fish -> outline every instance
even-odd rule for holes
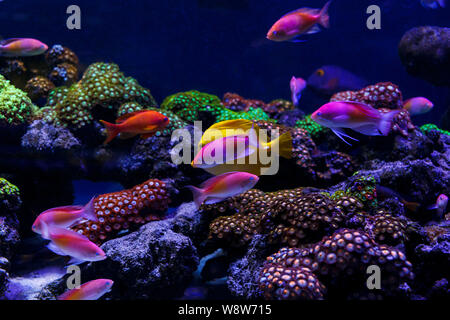
[[[408,100],[404,102],[403,107],[405,109],[412,115],[417,115],[426,113],[430,111],[434,106],[432,102],[426,98],[422,97],[417,97],[409,99]]]
[[[34,56],[42,54],[48,50],[48,46],[44,43],[38,40],[29,38],[13,38],[0,41],[0,56],[7,57],[21,57]]]
[[[46,224],[48,226],[55,226],[63,228],[67,228],[75,225],[79,222],[84,219],[94,221],[98,221],[95,210],[94,205],[95,196],[89,203],[84,206],[68,206],[58,207],[47,210],[43,212],[37,217],[32,226],[32,231],[39,234],[42,234],[42,224]]]
[[[92,242],[85,236],[75,231],[53,226],[49,226],[42,222],[42,232],[43,238],[50,240],[50,242],[47,246],[48,249],[61,256],[69,256],[73,259],[69,260],[69,264],[79,264],[88,261],[92,262],[103,260],[107,258],[105,253],[102,249]]]
[[[429,210],[436,210],[438,214],[439,217],[442,217],[445,212],[448,202],[448,196],[447,196],[444,194],[440,194],[437,199],[435,204],[431,206],[428,207]]]
[[[217,124],[215,128],[208,129],[199,144],[206,143],[197,153],[191,164],[194,168],[201,168],[214,175],[219,175],[228,172],[240,171],[260,175],[266,167],[258,157],[259,153],[264,151],[268,153],[278,150],[277,155],[285,158],[290,159],[292,155],[292,139],[289,132],[283,134],[267,143],[263,141],[259,138],[260,130],[256,131],[257,126],[254,123],[249,130],[245,131],[251,123],[246,120],[232,120]],[[242,131],[237,130],[237,125],[241,125]],[[217,140],[215,134],[220,134]],[[251,160],[251,156],[256,158]],[[226,152],[232,150],[234,152]],[[243,132],[240,134],[236,133]],[[225,137],[220,136],[225,135]]]
[[[397,192],[387,187],[378,185],[376,187],[376,191],[377,197],[379,200],[383,200],[387,198],[391,198],[394,197],[398,199],[407,209],[413,212],[417,212],[420,207],[420,203],[408,201]]]
[[[148,110],[142,110],[135,112],[126,114],[116,120],[116,124],[110,123],[103,120],[99,120],[105,127],[107,131],[107,137],[103,145],[105,145],[112,141],[118,134],[125,134],[127,139],[139,135],[144,139],[151,137],[156,134],[157,131],[162,130],[168,125],[170,121],[168,117],[156,111]]]
[[[214,124],[205,131],[202,136],[198,144],[198,148],[200,149],[207,144],[219,138],[246,134],[253,127],[258,134],[259,129],[258,125],[253,122],[254,121],[243,119],[237,119],[235,120],[228,120],[219,122]]]
[[[57,297],[57,300],[96,300],[98,299],[110,291],[114,283],[114,281],[110,279],[96,279],[83,284],[78,288],[73,289],[69,290]]]
[[[290,81],[291,96],[292,102],[296,108],[297,106],[298,108],[300,97],[301,99],[302,92],[306,87],[307,86],[307,82],[302,78],[297,78],[293,76]]]
[[[333,65],[324,65],[316,70],[308,77],[307,81],[308,87],[310,87],[320,94],[325,95],[331,95],[338,92],[347,91],[354,91],[359,90],[367,86],[369,83],[364,79],[341,67]]]
[[[420,0],[422,6],[426,8],[436,9],[441,8],[445,8],[446,4],[445,5],[445,0]]]
[[[345,137],[357,141],[357,139],[351,137],[343,132],[342,128],[348,128],[368,136],[387,136],[391,130],[393,118],[401,111],[397,110],[394,110],[390,112],[383,113],[366,104],[350,101],[338,101],[325,104],[313,113],[311,117],[314,121],[321,125],[329,128],[342,140],[349,145],[352,145],[343,138]]]
[[[230,197],[236,196],[253,188],[259,180],[258,176],[245,172],[229,172],[209,179],[202,184],[200,188],[193,186],[187,186],[187,188],[191,190],[193,194],[195,204],[198,209],[203,203],[208,204],[212,204],[220,202]]]
[[[271,27],[266,36],[267,39],[278,42],[286,41],[297,42],[304,42],[299,38],[304,34],[313,34],[321,31],[319,25],[329,29],[329,20],[328,9],[332,1],[328,1],[321,10],[319,9],[305,8],[301,8],[286,14],[283,16]]]

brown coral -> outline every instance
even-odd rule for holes
[[[152,179],[130,189],[112,193],[101,195],[95,198],[94,203],[96,214],[98,218],[98,222],[88,221],[78,225],[72,229],[85,235],[93,242],[100,244],[116,236],[118,232],[137,226],[149,221],[158,220],[162,220],[162,214],[167,210],[169,201],[165,183],[156,179]]]

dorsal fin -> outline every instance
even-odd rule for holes
[[[116,119],[116,124],[119,124],[124,122],[128,119],[138,114],[150,111],[152,110],[139,110],[141,111],[137,111],[125,114],[120,117]]]
[[[360,111],[366,115],[371,118],[378,119],[381,117],[380,113],[381,112],[369,105],[361,102],[353,101],[339,101],[345,103],[349,103],[353,105],[359,109]]]
[[[309,8],[301,8],[299,9],[294,10],[290,12],[289,12],[282,16],[282,18],[287,16],[290,15],[297,13],[308,13],[312,15],[317,14],[321,11],[319,9]]]
[[[3,45],[7,45],[15,41],[23,39],[24,38],[11,38],[7,39],[0,39],[0,44]]]

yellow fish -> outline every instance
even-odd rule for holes
[[[262,131],[252,121],[240,119],[220,122],[207,129],[199,143],[200,150],[195,157],[191,165],[196,168],[201,168],[210,173],[216,175],[237,171],[242,172],[247,172],[256,175],[265,174],[270,169],[275,157],[280,156],[288,159],[291,158],[292,148],[292,139],[290,134],[286,133],[268,142],[261,138]],[[231,150],[235,151],[232,155],[227,153]],[[246,150],[240,150],[239,146],[244,147]],[[267,157],[264,160],[260,157],[263,155]]]

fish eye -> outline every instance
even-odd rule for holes
[[[325,72],[324,71],[323,69],[318,69],[316,72],[317,75],[322,76],[323,76]]]
[[[317,115],[320,116],[322,115],[322,112],[318,112]]]
[[[164,121],[167,122],[168,120],[167,116],[166,118],[165,116]]]
[[[272,33],[273,35],[277,35],[277,31],[273,31]]]

